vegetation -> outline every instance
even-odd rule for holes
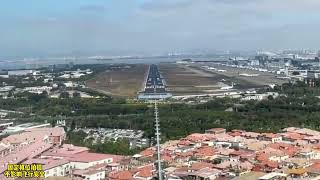
[[[285,127],[292,126],[305,127],[320,130],[320,99],[316,97],[320,95],[320,83],[316,83],[316,87],[311,87],[301,81],[295,84],[284,84],[282,87],[278,86],[272,91],[276,91],[283,95],[276,98],[271,97],[262,101],[251,101],[243,102],[238,99],[218,98],[212,100],[206,103],[192,104],[182,104],[175,102],[159,105],[162,137],[163,141],[170,139],[177,139],[185,136],[191,133],[202,132],[207,129],[215,127],[222,127],[229,130],[234,129],[242,129],[252,131],[276,132]],[[134,129],[144,130],[146,137],[152,138],[154,133],[154,128],[153,108],[152,104],[140,103],[136,102],[128,103],[123,99],[118,99],[107,97],[96,99],[83,99],[76,97],[49,99],[45,93],[38,95],[27,93],[15,99],[0,99],[0,105],[2,109],[25,111],[25,116],[16,117],[20,122],[39,121],[45,121],[53,123],[63,115],[66,120],[68,125],[72,130],[76,127],[94,127]],[[107,141],[105,143],[93,145],[89,142],[84,142],[83,133],[70,131],[68,134],[70,143],[87,146],[98,152],[130,154],[135,152],[128,148],[128,142],[123,141],[119,142]],[[232,107],[233,111],[224,111]]]
[[[91,151],[99,153],[115,154],[120,155],[132,155],[137,153],[141,150],[136,148],[131,150],[130,146],[129,141],[124,139],[124,140],[113,141],[111,140],[107,140],[103,143],[100,141],[96,143],[93,143],[92,139],[83,140],[85,139],[87,135],[86,133],[82,131],[78,131],[74,132],[75,131],[70,131],[68,134],[68,138],[67,143],[70,143],[76,145],[89,147]]]

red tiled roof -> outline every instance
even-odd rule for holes
[[[214,133],[225,131],[227,130],[223,128],[212,128],[205,131],[215,132]]]
[[[110,157],[113,158],[113,163],[117,163],[125,159],[125,157],[120,155],[116,155],[110,154]]]
[[[236,132],[232,132],[228,133],[229,135],[234,137],[239,136],[241,136],[242,133],[237,131]]]
[[[295,155],[299,150],[298,148],[290,144],[282,143],[271,143],[273,144],[269,144],[268,147],[282,151],[288,155],[291,156]]]
[[[261,135],[267,138],[272,138],[270,139],[275,138],[279,137],[279,135],[278,134],[270,133],[262,133]]]
[[[256,158],[257,160],[261,162],[268,161],[269,158],[268,158],[267,154],[263,153],[259,154],[258,154]]]
[[[139,168],[137,173],[134,175],[138,177],[145,177],[143,178],[152,177],[154,176],[154,170],[152,165],[146,165],[148,166],[141,167]]]
[[[80,153],[72,155],[68,158],[70,161],[81,162],[90,162],[99,161],[111,158],[113,161],[113,157],[114,155],[107,154],[93,153],[83,152],[85,153]]]
[[[208,140],[207,136],[206,134],[194,133],[195,134],[188,135],[185,139],[190,141],[193,142],[199,142],[203,141]]]
[[[279,164],[277,162],[273,161],[266,161],[261,163],[267,166],[267,167],[274,168],[278,168],[279,166]]]
[[[22,163],[27,164],[41,164],[43,165],[43,169],[46,170],[51,169],[55,167],[63,165],[69,163],[69,161],[65,159],[54,159],[50,158],[48,159],[44,159],[38,158],[40,159],[30,159]]]
[[[133,179],[133,174],[129,171],[120,171],[118,172],[113,172],[109,173],[109,177],[110,179],[119,180],[133,180],[134,178]]]
[[[244,157],[253,156],[254,154],[254,152],[247,151],[243,150],[238,150],[240,151],[234,151],[229,154],[229,155],[233,156],[237,156]]]
[[[170,162],[174,159],[173,158],[172,156],[165,155],[161,157],[164,161],[169,162]]]
[[[188,152],[176,153],[177,156],[184,157],[191,157],[194,153],[190,151]]]
[[[25,130],[25,131],[32,132],[44,132],[51,136],[60,136],[65,134],[65,132],[64,128],[60,127],[57,127],[53,128],[34,128]]]
[[[319,169],[320,171],[320,162],[316,162],[318,163],[315,163],[309,167],[316,169]]]
[[[313,145],[313,148],[316,149],[320,149],[320,144],[317,144]]]
[[[178,144],[179,145],[187,146],[191,144],[192,143],[188,140],[183,140],[185,139],[181,140]]]
[[[206,167],[210,168],[214,167],[214,165],[210,163],[202,162],[195,162],[197,163],[193,163],[191,166],[191,169],[195,170],[199,170],[204,168],[208,168]]]
[[[144,157],[150,157],[154,155],[156,151],[155,150],[154,148],[149,148],[145,150],[141,152],[140,151],[140,155],[142,155]]]
[[[26,146],[21,150],[8,155],[2,158],[0,158],[0,174],[5,171],[7,164],[11,163],[12,164],[17,164],[29,158],[29,159],[34,157],[38,155],[47,150],[53,146],[52,144],[47,144],[43,142],[38,142],[40,143],[34,143]]]
[[[242,133],[247,131],[237,129],[234,129],[230,131],[233,132],[239,132]]]
[[[47,136],[64,136],[65,134],[65,132],[63,128],[35,128],[33,129],[28,129],[18,134],[11,135],[3,139],[2,139],[1,143],[2,142],[5,144],[18,144],[23,143],[36,142],[43,141],[46,135]]]
[[[304,138],[304,135],[299,134],[297,133],[291,132],[293,133],[285,133],[282,135],[286,138],[294,140],[300,140]]]
[[[262,171],[266,168],[271,169],[275,169],[279,167],[279,164],[277,162],[273,161],[272,161],[266,160],[268,161],[264,161],[260,163],[255,164],[255,165],[252,170],[255,171]]]
[[[214,149],[215,148],[209,147],[204,147],[197,149],[195,155],[198,156],[212,156],[216,154],[216,153]]]

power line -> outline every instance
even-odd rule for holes
[[[158,112],[159,114],[158,109],[157,102],[155,99],[154,105],[155,121],[156,138],[156,140],[157,146],[156,144],[157,150],[157,155],[158,171],[158,179],[161,180],[163,179],[162,172],[161,161],[160,144],[160,126]]]

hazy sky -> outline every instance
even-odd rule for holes
[[[282,49],[292,49],[305,48],[320,49],[320,0],[2,0],[0,6],[0,58],[64,55],[93,55],[98,54],[109,55],[142,53],[149,54],[206,49],[207,50],[229,50]]]

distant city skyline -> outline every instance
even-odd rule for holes
[[[268,50],[285,49],[320,49],[319,44],[320,14],[318,10],[320,6],[320,0],[197,0],[70,0],[66,1],[58,0],[47,0],[43,1],[31,0],[27,1],[11,0],[6,0],[1,3],[0,10],[0,59],[10,58],[33,57],[106,55],[132,55],[137,54],[146,55],[163,54],[173,52],[228,50],[259,50],[264,49]]]

